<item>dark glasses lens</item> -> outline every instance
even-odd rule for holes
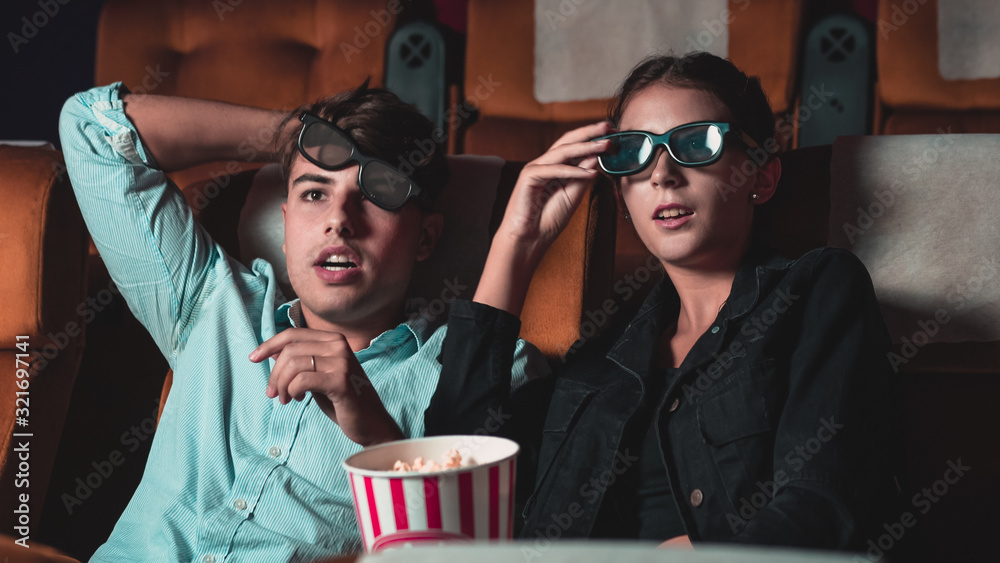
[[[300,141],[302,151],[312,160],[329,167],[339,167],[347,163],[354,153],[354,147],[350,140],[346,138],[338,131],[326,125],[321,121],[314,121],[304,125]]]
[[[609,174],[626,175],[636,173],[650,164],[657,145],[665,145],[674,160],[683,166],[697,166],[709,164],[718,159],[722,152],[724,136],[729,129],[726,124],[706,123],[697,123],[678,127],[660,135],[637,131],[618,133],[604,137],[611,141],[609,148],[598,157],[599,163],[603,170]]]
[[[347,134],[328,121],[305,112],[301,117],[303,128],[299,137],[299,150],[308,160],[325,169],[334,170],[342,168],[351,162],[357,162],[359,166],[359,187],[364,196],[380,207],[389,210],[394,210],[403,206],[409,198],[419,195],[421,191],[411,180],[385,161],[365,155],[358,150],[353,141]]]
[[[361,185],[366,197],[378,205],[387,208],[397,208],[405,204],[410,194],[411,188],[411,181],[391,167],[379,161],[374,161],[367,164],[361,174]]]
[[[698,164],[708,162],[721,153],[723,145],[723,135],[718,126],[711,124],[707,125],[697,125],[675,130],[668,141],[668,145],[672,154],[676,160],[682,164]]]
[[[599,161],[603,169],[610,173],[626,173],[639,170],[645,166],[653,151],[652,141],[648,136],[642,133],[625,133],[611,136],[608,150],[599,156]]]

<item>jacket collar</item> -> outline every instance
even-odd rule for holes
[[[610,350],[606,357],[634,375],[642,379],[649,377],[652,360],[652,353],[660,336],[668,324],[676,321],[680,305],[679,296],[669,277],[664,276],[656,285],[635,316]],[[761,297],[793,262],[765,245],[753,244],[745,253],[738,268],[729,297],[718,315],[712,327],[720,327],[749,314],[757,305]],[[720,330],[703,334],[689,353],[681,367],[682,371],[699,364],[721,345],[724,333]]]

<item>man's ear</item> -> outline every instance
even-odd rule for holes
[[[755,183],[750,193],[757,195],[757,199],[753,200],[753,203],[760,204],[766,202],[774,196],[781,173],[781,162],[779,157],[774,157],[763,164],[757,174]]]
[[[433,251],[440,237],[443,227],[443,215],[440,213],[425,213],[421,220],[421,232],[416,257],[416,261],[422,261],[429,257]]]

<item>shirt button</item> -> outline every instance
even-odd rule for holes
[[[711,329],[711,333],[714,334],[718,333],[720,329],[718,326],[713,326]]]
[[[278,458],[281,454],[281,450],[280,448],[276,446],[272,446],[268,451],[269,455],[274,458]]]
[[[247,508],[247,504],[243,499],[239,499],[234,502],[234,507],[238,510],[244,510]]]
[[[700,489],[695,489],[690,496],[690,502],[693,507],[699,507],[702,503],[704,499],[704,495]]]
[[[679,405],[679,398],[675,398],[669,408],[669,412],[675,412]]]
[[[210,554],[205,556],[204,555],[203,562],[206,563],[214,563],[215,561],[215,557]]]

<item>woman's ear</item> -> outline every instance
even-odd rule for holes
[[[440,213],[427,213],[422,216],[421,232],[416,257],[416,261],[422,261],[429,257],[433,251],[440,237],[443,226],[443,215]]]
[[[751,192],[752,196],[756,194],[756,198],[752,199],[752,203],[759,204],[766,202],[774,196],[781,173],[781,162],[779,157],[774,157],[763,164],[760,168],[756,176],[756,180]]]
[[[619,213],[623,214],[626,220],[630,220],[627,207],[621,192],[620,181],[618,178],[612,178],[613,189]]]

